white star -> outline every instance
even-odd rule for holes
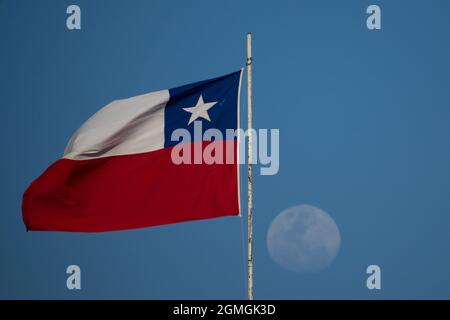
[[[184,111],[191,113],[191,115],[188,124],[189,125],[194,121],[199,118],[202,118],[211,121],[208,112],[208,110],[214,106],[218,102],[211,102],[205,103],[201,94],[197,103],[194,107],[183,108]]]

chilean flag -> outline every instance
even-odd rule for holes
[[[237,159],[238,141],[236,137],[227,140],[226,129],[239,129],[239,100],[242,70],[227,75],[167,90],[154,92],[109,103],[90,118],[74,133],[67,145],[63,157],[52,164],[42,175],[32,182],[23,195],[22,209],[24,222],[28,230],[88,232],[99,232],[139,228],[240,214],[239,195],[239,167]],[[232,161],[178,163],[173,161],[173,149],[179,147],[179,141],[173,141],[173,131],[183,129],[193,137],[191,141],[184,141],[182,156],[188,149],[204,151],[212,143],[221,142],[226,146],[224,152],[232,154]],[[194,135],[194,128],[200,126],[204,132],[213,128],[224,136],[222,141],[203,141],[203,135]]]

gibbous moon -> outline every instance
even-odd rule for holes
[[[341,239],[339,230],[334,220],[324,211],[316,207],[308,205],[299,205],[284,210],[274,219],[269,228],[267,235],[267,246],[270,254],[274,261],[286,269],[297,272],[313,273],[321,271],[333,262],[339,251]]]

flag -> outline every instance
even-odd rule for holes
[[[239,129],[239,99],[242,70],[227,75],[186,85],[172,89],[153,92],[109,103],[90,118],[75,132],[69,141],[62,157],[47,168],[43,174],[33,181],[23,195],[22,207],[23,219],[28,230],[88,232],[98,232],[139,228],[239,214],[239,166],[237,162],[238,140],[236,136],[227,135],[228,131]],[[223,162],[216,156],[225,153]]]

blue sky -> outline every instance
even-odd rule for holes
[[[245,37],[248,30],[253,32],[254,70],[254,124],[256,128],[280,128],[280,171],[276,176],[254,176],[255,299],[336,299],[450,298],[450,254],[448,248],[450,241],[450,125],[450,82],[449,3],[445,1],[362,1],[358,0],[262,1],[49,1],[0,0],[0,94],[2,122],[1,131],[0,298],[135,298],[150,299],[173,298],[245,298],[243,236],[246,220],[230,217],[138,230],[97,234],[25,232],[20,209],[22,193],[33,179],[61,155],[70,136],[89,116],[111,100],[173,87],[235,71],[245,64]],[[285,208],[302,203],[314,205],[326,211],[338,224],[342,238],[341,251],[332,265],[320,274],[304,275],[284,270],[271,260],[266,247],[266,232],[273,218]],[[82,30],[69,32],[66,27],[66,7],[74,2],[82,8]],[[382,31],[369,31],[366,27],[366,7],[376,3],[382,8]],[[374,292],[366,288],[366,267],[371,264],[380,265],[382,272],[382,290]],[[82,291],[66,290],[66,266],[78,264],[82,271]]]

